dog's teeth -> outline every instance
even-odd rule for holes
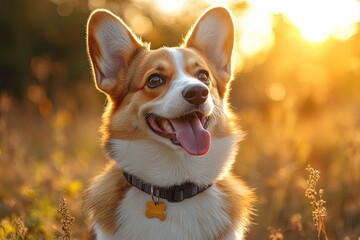
[[[167,119],[165,122],[164,120],[164,125],[163,126],[165,130],[169,133],[173,133],[174,131],[169,121]]]

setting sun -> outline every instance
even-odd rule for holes
[[[325,40],[331,36],[343,40],[347,39],[356,33],[356,28],[355,24],[360,20],[360,4],[355,0],[334,0],[330,1],[326,0],[319,0],[315,1],[311,0],[297,0],[284,3],[282,11],[289,22],[293,24],[298,28],[305,39],[311,42],[320,42]]]
[[[264,41],[264,32],[268,32],[272,30],[273,25],[272,21],[272,17],[279,14],[284,16],[287,22],[297,27],[304,39],[310,42],[321,42],[331,37],[341,40],[345,40],[354,35],[357,31],[356,23],[360,22],[360,3],[355,0],[299,0],[285,1],[275,0],[271,1],[253,0],[247,1],[250,11],[245,11],[241,17],[248,23],[247,19],[250,19],[250,24],[254,26],[267,26],[268,29],[255,27],[252,31],[245,30],[253,35],[257,35],[261,38],[253,42]],[[170,1],[158,0],[155,2],[158,9],[165,14],[171,14],[185,10],[184,6],[189,2],[187,0],[175,1]],[[268,48],[268,43],[271,42],[271,34],[266,34],[269,39],[261,46],[253,43],[251,48],[243,51],[254,53],[263,50],[261,47]],[[232,1],[220,0],[222,1],[210,0],[203,0],[204,3],[212,5],[216,4],[221,5],[228,5]],[[267,22],[258,23],[265,20]],[[260,32],[256,33],[260,28]]]

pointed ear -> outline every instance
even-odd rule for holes
[[[95,10],[90,16],[87,25],[87,48],[91,63],[93,74],[97,88],[101,91],[111,96],[115,97],[123,94],[125,90],[125,82],[120,80],[122,75],[129,65],[131,60],[141,49],[145,48],[123,21],[112,13],[106,10]]]
[[[227,82],[230,80],[232,74],[231,63],[232,54],[234,42],[234,24],[229,10],[223,7],[216,7],[208,10],[198,19],[194,26],[189,32],[185,40],[185,47],[191,47],[196,49],[211,61],[217,69],[220,74],[221,82],[219,83],[220,91],[225,91]]]

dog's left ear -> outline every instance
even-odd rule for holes
[[[221,96],[224,97],[226,90],[226,84],[230,81],[232,73],[231,65],[231,61],[234,42],[234,24],[229,10],[223,7],[216,7],[210,9],[204,13],[197,21],[186,37],[184,46],[194,48],[204,55],[207,59],[211,61],[217,69],[219,73],[218,86]]]

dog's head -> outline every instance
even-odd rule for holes
[[[231,16],[227,8],[217,7],[205,12],[198,20],[180,47],[151,50],[136,37],[123,21],[107,10],[94,10],[89,19],[87,29],[87,43],[94,77],[97,88],[108,96],[108,105],[103,117],[104,144],[111,157],[115,158],[123,169],[155,184],[160,180],[153,176],[164,171],[174,179],[169,184],[190,180],[202,182],[207,182],[222,170],[226,160],[233,159],[233,148],[239,138],[233,137],[239,133],[226,106],[229,83],[232,75],[231,62],[234,39],[234,28]],[[213,164],[214,171],[202,170],[204,177],[196,171],[208,164]]]

